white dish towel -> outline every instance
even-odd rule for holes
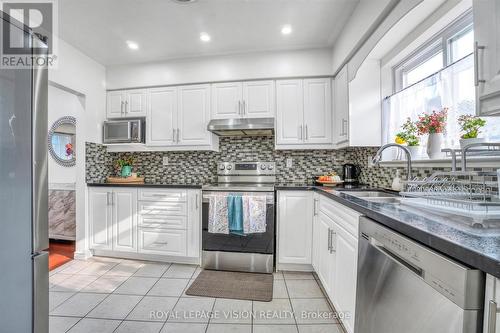
[[[211,195],[209,198],[209,208],[208,231],[210,233],[214,233],[229,234],[228,212],[227,195],[222,193],[219,195]]]
[[[266,226],[267,228],[266,219],[267,213],[266,200],[266,196],[255,196],[245,195],[242,197],[243,205],[243,225],[245,234],[256,233],[262,233],[266,232]]]

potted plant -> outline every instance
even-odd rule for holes
[[[427,151],[428,156],[432,159],[439,158],[442,156],[441,150],[441,146],[443,141],[443,134],[445,130],[447,120],[448,108],[443,108],[440,112],[433,110],[432,113],[428,114],[427,113],[419,115],[418,120],[415,124],[418,130],[418,134],[421,135],[428,134]]]
[[[115,166],[118,171],[119,169],[119,172],[121,177],[127,177],[131,176],[132,172],[133,162],[134,164],[134,158],[131,156],[126,156],[119,159],[115,162]]]
[[[414,122],[413,123],[409,117],[406,121],[402,126],[400,132],[396,134],[396,143],[401,144],[406,144],[408,149],[410,152],[412,159],[415,159],[419,157],[420,147],[420,140],[418,136],[418,131],[417,127]]]
[[[458,118],[458,122],[460,127],[463,134],[461,135],[460,144],[461,148],[469,144],[483,142],[485,141],[484,138],[478,138],[479,132],[480,134],[480,129],[486,125],[486,120],[472,115],[463,115]]]

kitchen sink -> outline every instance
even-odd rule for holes
[[[377,203],[397,204],[401,204],[401,198],[397,197],[393,196],[395,197],[364,197],[363,200],[364,200]]]
[[[397,195],[382,191],[344,191],[345,194],[365,199],[366,198],[398,198],[398,196]]]

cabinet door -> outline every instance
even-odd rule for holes
[[[324,213],[320,212],[318,216],[317,222],[315,225],[316,229],[316,238],[314,246],[318,247],[317,253],[318,267],[316,268],[316,272],[328,296],[332,294],[333,276],[333,270],[335,263],[335,253],[330,249],[333,225],[333,221]]]
[[[201,230],[201,191],[197,190],[188,190],[188,214],[187,237],[187,256],[192,257],[200,257]]]
[[[178,124],[176,136],[178,137],[177,145],[209,145],[211,140],[211,133],[207,130],[207,126],[210,119],[210,85],[194,85],[190,86],[182,86],[178,88]]]
[[[90,188],[88,193],[89,197],[89,212],[88,210],[90,233],[90,249],[99,249],[112,250],[112,223],[111,200],[112,193],[110,189],[102,188]]]
[[[304,191],[280,191],[278,201],[278,249],[279,263],[296,264],[312,264],[312,224],[313,210],[312,193]]]
[[[335,78],[334,83],[334,121],[333,120],[334,128],[334,140],[336,144],[346,143],[349,139],[349,102],[348,68],[346,64]]]
[[[242,116],[242,82],[230,82],[228,83],[218,83],[212,85],[212,118],[217,119],[238,118]]]
[[[142,228],[139,231],[139,253],[157,254],[177,256],[186,256],[186,230],[161,230]]]
[[[248,118],[255,118],[274,117],[275,113],[275,102],[274,93],[275,89],[274,85],[274,81],[270,80],[265,81],[251,81],[243,83],[243,110],[242,108],[243,117]]]
[[[116,251],[137,252],[137,189],[115,188],[113,191],[112,208],[113,206],[113,250]]]
[[[334,233],[332,236],[332,243],[335,254],[335,266],[331,275],[332,283],[332,293],[331,299],[336,309],[341,312],[349,315],[342,319],[344,326],[349,333],[354,332],[354,324],[357,276],[357,239],[336,223],[334,225]]]
[[[125,117],[145,117],[147,114],[148,90],[131,90],[126,92],[125,108]]]
[[[107,103],[106,114],[107,118],[120,118],[126,116],[124,115],[125,101],[125,93],[122,91],[113,91],[107,93]]]
[[[320,78],[318,79],[308,79],[304,80],[304,141],[310,144],[333,144],[332,127],[331,87],[331,78]]]
[[[165,88],[152,89],[150,95],[150,104],[148,112],[147,131],[147,144],[153,146],[163,146],[172,145],[175,143],[174,130],[177,126],[177,87],[167,87]]]
[[[500,333],[500,279],[494,277],[488,274],[487,273],[486,277],[484,315],[483,332],[488,333],[492,332],[495,333]],[[496,318],[490,318],[490,311],[496,315]]]
[[[500,0],[473,0],[474,33],[476,45],[475,54],[477,67],[475,68],[476,100],[477,115],[486,116],[496,114],[500,114]]]
[[[303,100],[303,80],[277,80],[276,85],[277,110],[276,117],[276,145],[299,144],[303,142],[304,135]]]

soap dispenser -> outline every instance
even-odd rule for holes
[[[392,190],[400,192],[403,188],[403,184],[402,180],[400,176],[400,171],[398,168],[396,171],[396,175],[392,182],[392,187],[391,185]]]

